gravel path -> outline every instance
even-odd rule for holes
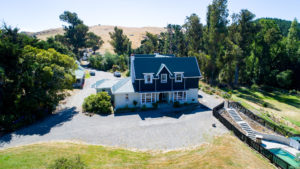
[[[95,92],[90,86],[98,80],[106,78],[114,78],[111,73],[97,71],[96,76],[86,79],[86,83],[83,90],[76,90],[66,101],[66,105],[60,105],[61,111],[54,115],[49,117],[42,121],[25,128],[4,136],[0,138],[0,149],[16,146],[30,144],[38,142],[67,140],[72,141],[81,141],[86,143],[121,147],[146,150],[167,150],[195,146],[208,141],[214,137],[229,132],[217,119],[212,116],[211,108],[222,101],[199,91],[201,103],[205,104],[207,107],[200,107],[196,110],[187,114],[182,113],[172,116],[161,114],[158,109],[154,116],[148,112],[141,112],[129,114],[113,115],[105,116],[95,115],[91,117],[85,115],[81,113],[81,108],[84,98]],[[213,128],[211,123],[216,123],[217,127]]]

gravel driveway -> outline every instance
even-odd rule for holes
[[[36,142],[70,140],[71,141],[81,141],[86,143],[147,150],[167,150],[195,146],[208,141],[215,136],[229,132],[217,119],[212,116],[211,108],[222,101],[199,91],[201,104],[202,103],[208,107],[200,107],[196,110],[187,114],[176,114],[176,116],[161,115],[158,109],[155,116],[150,112],[141,112],[129,114],[112,115],[106,116],[95,115],[91,117],[85,115],[81,113],[81,108],[84,98],[96,91],[90,87],[96,80],[114,78],[112,73],[97,71],[96,76],[86,79],[86,83],[83,90],[76,90],[73,95],[66,99],[66,104],[60,106],[61,110],[56,114],[47,118],[42,121],[25,128],[4,136],[0,138],[0,149],[21,145],[31,144]],[[211,123],[216,123],[217,127],[213,128]]]

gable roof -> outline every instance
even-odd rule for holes
[[[143,79],[144,77],[143,73],[157,73],[163,64],[168,68],[170,72],[174,73],[175,72],[184,72],[184,77],[201,77],[201,75],[196,58],[194,57],[150,57],[146,58],[144,57],[142,58],[135,58],[134,62],[134,66],[135,74],[136,79]]]
[[[165,69],[170,73],[171,77],[173,74],[167,67],[166,65],[162,63],[157,73],[156,74],[157,77],[159,74],[163,69],[163,68],[167,68]]]

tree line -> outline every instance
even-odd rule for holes
[[[300,26],[296,19],[287,27],[288,22],[278,19],[274,19],[264,18],[255,20],[255,14],[246,9],[242,10],[238,13],[231,14],[231,23],[229,19],[229,13],[227,7],[227,0],[214,0],[207,8],[206,25],[201,23],[199,16],[193,14],[187,17],[183,25],[167,25],[166,30],[158,35],[153,35],[147,31],[145,39],[141,41],[141,46],[137,49],[133,50],[133,53],[144,53],[146,54],[158,52],[164,54],[174,54],[179,57],[184,56],[195,56],[198,60],[199,65],[205,81],[213,85],[221,84],[233,86],[254,84],[271,86],[289,89],[300,89],[300,80],[299,76],[300,72]]]

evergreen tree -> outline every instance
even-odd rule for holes
[[[203,26],[200,21],[200,18],[195,14],[190,15],[192,16],[186,17],[185,23],[183,26],[186,30],[186,36],[188,44],[188,47],[189,53],[197,53],[201,51],[199,50],[203,50]]]
[[[129,54],[131,51],[131,42],[127,36],[123,34],[123,30],[116,27],[114,28],[114,32],[110,32],[109,34],[111,39],[110,43],[113,47],[114,48],[114,52],[119,55],[125,54]]]
[[[209,80],[211,84],[214,84],[216,77],[218,73],[218,67],[216,66],[216,62],[220,59],[222,54],[224,54],[222,49],[223,45],[227,32],[227,25],[228,23],[227,16],[228,18],[227,0],[213,0],[212,4],[208,6],[207,19],[207,27],[206,50],[208,54],[209,55],[210,55],[209,65],[209,69],[211,73]]]

